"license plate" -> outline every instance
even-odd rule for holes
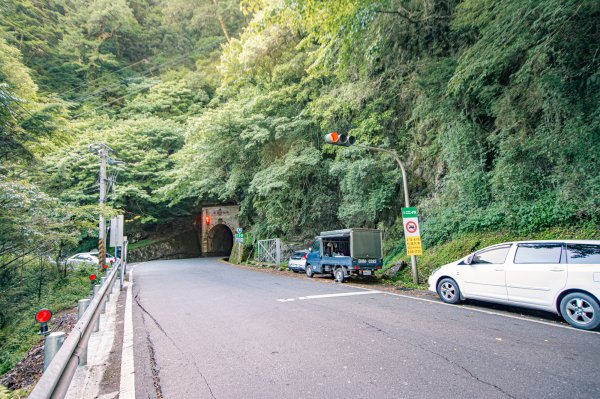
[[[363,275],[368,276],[372,275],[372,271],[368,270],[364,270],[363,273]]]

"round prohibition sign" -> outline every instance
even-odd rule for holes
[[[417,230],[417,225],[415,222],[411,221],[407,222],[405,227],[407,232],[410,233],[415,233]]]

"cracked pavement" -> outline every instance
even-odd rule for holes
[[[383,292],[363,295],[330,297],[326,295],[359,291],[355,287],[262,273],[221,263],[214,258],[147,262],[134,270],[134,348],[137,398],[429,398],[450,397],[473,398],[600,398],[600,335],[566,328],[472,311],[468,308],[442,305],[395,296]],[[324,296],[313,300],[278,302],[280,298],[308,297],[315,295]]]

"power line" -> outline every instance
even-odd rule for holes
[[[142,59],[125,66],[115,71],[111,71],[106,73],[102,76],[74,87],[66,91],[62,92],[63,96],[66,94],[70,93],[90,84],[98,81],[104,78],[108,75],[116,74],[126,69],[131,68],[144,62],[148,62],[148,58],[146,57]],[[12,26],[20,34],[39,41],[42,42],[47,42],[47,40],[34,35],[31,33],[27,32],[23,26],[13,21],[4,18],[4,21]],[[74,101],[82,101],[90,97],[85,96]],[[165,52],[153,55],[152,58],[157,57],[165,53]],[[106,88],[100,88],[95,92],[101,92]],[[111,16],[116,17],[112,12],[108,12]],[[41,17],[46,21],[48,21],[48,18]],[[6,11],[11,11],[6,8],[3,9]],[[39,11],[37,8],[33,8],[37,11]]]
[[[86,110],[73,116],[67,119],[72,120],[92,111],[98,110],[103,108],[127,97],[131,95],[136,94],[144,90],[151,88],[155,86],[161,82],[157,82],[149,86],[144,86],[124,95],[114,99],[106,103],[94,108]],[[150,68],[151,70],[155,69],[159,69],[166,66],[172,66],[176,65],[186,58],[200,52],[205,50],[209,46],[205,46],[193,52],[190,52],[186,54],[168,62],[161,64],[156,67]],[[148,69],[142,76],[143,76],[150,72]]]
[[[148,74],[165,66],[170,66],[171,63],[177,64],[180,59],[184,59],[191,55],[191,52],[179,57],[174,60],[170,60],[160,64],[156,65],[145,70],[146,71],[139,72],[137,77],[142,77],[148,75]],[[100,88],[91,93],[89,93],[81,97],[75,99],[72,101],[81,102],[86,100],[100,95],[111,88],[120,86],[122,83],[116,82]],[[71,108],[75,107],[75,105],[72,105]],[[127,68],[126,66],[120,70]]]

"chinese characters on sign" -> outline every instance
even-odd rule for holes
[[[410,207],[408,208],[402,208],[402,212],[404,229],[405,239],[406,239],[407,255],[422,255],[422,246],[419,227],[417,207]]]

